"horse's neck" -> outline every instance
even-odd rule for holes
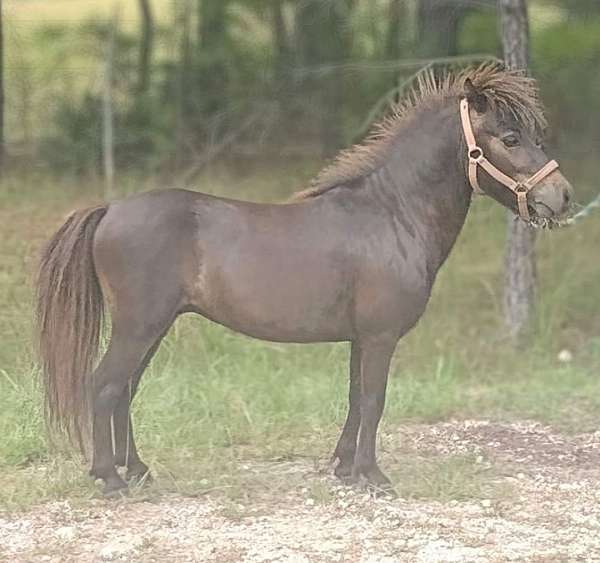
[[[458,108],[442,108],[436,113],[425,113],[412,121],[395,143],[393,150],[384,166],[365,179],[365,186],[374,194],[373,201],[383,206],[402,222],[410,222],[416,235],[423,240],[429,269],[435,273],[447,257],[465,221],[471,197],[460,155],[462,146],[459,128]]]

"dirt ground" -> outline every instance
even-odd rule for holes
[[[209,494],[195,498],[175,496],[117,501],[94,500],[77,507],[66,501],[41,506],[22,514],[0,517],[0,560],[5,561],[93,562],[97,561],[176,562],[397,562],[521,562],[600,561],[600,431],[570,436],[532,422],[500,423],[478,420],[401,427],[384,437],[383,463],[415,452],[435,458],[451,455],[472,455],[473,463],[494,468],[494,490],[506,493],[466,500],[373,499],[359,489],[341,486],[330,476],[325,460],[320,468],[307,460],[275,463],[261,470],[277,472],[300,472],[306,485],[247,506]],[[315,498],[314,483],[319,483],[321,495]]]

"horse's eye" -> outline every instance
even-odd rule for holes
[[[518,146],[520,143],[518,137],[514,134],[509,134],[503,137],[502,136],[502,141],[506,147],[510,148]]]

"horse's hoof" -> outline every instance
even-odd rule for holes
[[[103,490],[103,494],[105,498],[120,498],[128,495],[128,485],[121,478],[117,479],[112,479],[106,482],[105,486]]]
[[[103,490],[103,496],[107,499],[117,499],[127,497],[129,493],[129,490],[127,486],[118,488],[113,488],[105,487]]]
[[[348,486],[353,486],[358,485],[359,481],[354,474],[350,473],[349,475],[342,476],[338,476],[339,480],[341,481],[343,485]]]
[[[153,482],[153,478],[148,468],[144,470],[135,470],[127,471],[125,478],[127,482],[134,485],[141,486],[149,484]]]
[[[353,464],[340,461],[334,470],[334,475],[339,479],[345,484],[348,485],[355,484],[356,480],[353,476],[353,472],[352,470]]]
[[[375,465],[367,470],[360,470],[354,467],[354,474],[362,476],[364,478],[365,488],[373,498],[387,498],[392,499],[398,496],[391,483],[390,479]]]

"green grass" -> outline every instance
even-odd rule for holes
[[[476,456],[460,455],[453,455],[430,459],[408,456],[402,460],[402,464],[399,469],[391,473],[391,477],[396,484],[396,491],[402,498],[427,499],[435,499],[441,501],[490,500],[501,496],[505,499],[510,493],[508,486],[499,484],[494,469],[477,462]]]
[[[489,201],[478,201],[449,261],[440,274],[429,308],[417,328],[400,343],[393,362],[384,425],[389,433],[401,421],[433,422],[453,417],[532,418],[575,432],[597,428],[600,417],[600,316],[600,264],[597,258],[600,223],[596,217],[573,229],[542,234],[538,246],[540,290],[535,334],[516,351],[501,336],[502,265],[505,213]],[[269,473],[246,471],[244,465],[301,457],[321,463],[332,450],[346,410],[348,345],[287,345],[266,343],[239,336],[198,317],[187,316],[176,323],[144,377],[133,411],[140,452],[157,477],[156,483],[135,495],[160,494],[171,490],[193,495],[213,491],[235,499],[300,486],[301,478],[282,477],[277,482]],[[0,188],[0,307],[0,508],[17,509],[56,498],[87,499],[98,492],[84,474],[85,468],[62,444],[48,445],[41,410],[42,401],[31,349],[31,278],[37,249],[70,209],[101,200],[98,185],[66,181],[58,185],[45,178],[7,179]],[[417,480],[409,464],[395,474],[405,496],[432,496],[442,499],[486,496],[487,486],[468,459],[428,461]],[[279,179],[286,176],[299,188],[311,171],[301,166],[284,176],[281,170],[255,170],[239,181],[215,169],[198,184],[211,186],[211,192],[253,199],[252,194],[262,193],[265,200],[286,196]],[[327,502],[330,494],[317,484],[311,494],[318,504]],[[563,347],[574,353],[572,363],[561,364],[556,357]],[[134,191],[136,184],[131,179],[123,191]]]

